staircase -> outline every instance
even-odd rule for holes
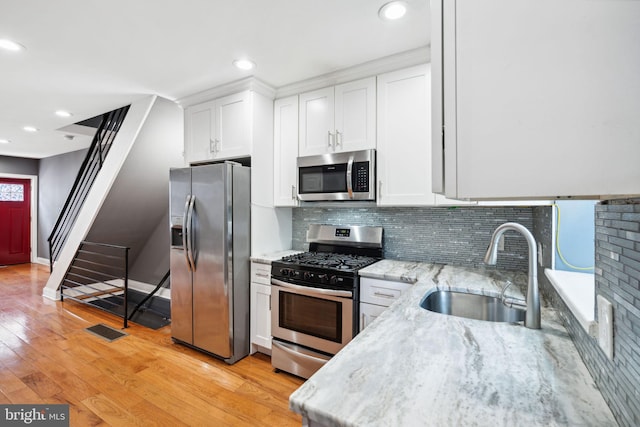
[[[169,323],[168,274],[169,243],[168,238],[168,173],[171,167],[183,167],[183,112],[175,103],[155,96],[150,96],[104,115],[62,211],[49,238],[51,274],[42,295],[52,299],[89,304],[122,317],[126,328],[128,319],[155,328]],[[166,297],[161,299],[152,295],[158,291]]]

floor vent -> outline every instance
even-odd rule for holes
[[[111,342],[128,335],[125,333],[103,324],[98,324],[85,329],[88,332],[106,340],[106,341]]]

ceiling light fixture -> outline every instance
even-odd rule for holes
[[[23,129],[24,131],[31,132],[36,132],[39,130],[35,127],[31,126],[24,126]]]
[[[5,49],[3,50],[13,51],[15,52],[20,51],[24,49],[24,46],[20,45],[20,44],[8,39],[0,39],[0,48]]]
[[[256,67],[256,64],[252,61],[248,59],[238,59],[233,61],[233,65],[237,68],[245,71],[253,69]]]
[[[0,144],[6,144],[10,143],[10,140],[6,139],[0,139]]]
[[[60,117],[67,118],[72,116],[73,114],[67,111],[61,110],[59,110],[55,112],[56,115]]]
[[[383,5],[380,9],[378,13],[381,19],[386,20],[396,20],[402,18],[406,14],[407,10],[407,3],[404,1],[393,1]]]

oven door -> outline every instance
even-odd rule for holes
[[[271,306],[272,310],[272,337],[284,340],[330,354],[335,354],[353,338],[353,295],[351,291],[325,289],[296,285],[272,278]]]

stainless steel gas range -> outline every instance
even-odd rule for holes
[[[351,340],[359,331],[359,289],[358,270],[381,259],[383,255],[383,227],[322,225],[312,224],[307,232],[309,251],[272,262],[271,278],[272,340],[272,364],[274,368],[308,378]]]

